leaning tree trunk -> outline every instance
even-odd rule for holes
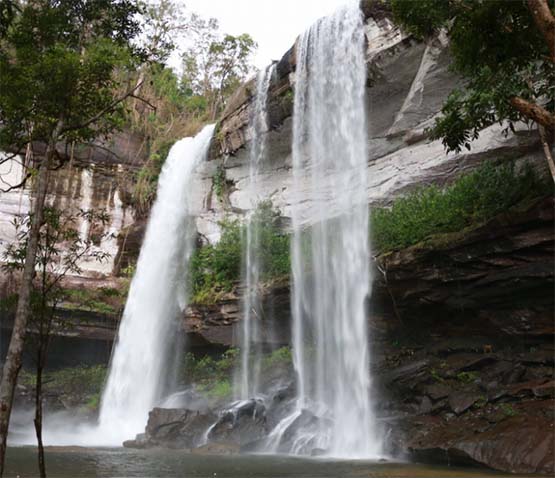
[[[42,344],[39,344],[37,356],[37,365],[36,372],[37,370],[35,393],[35,413],[34,424],[36,433],[38,449],[38,464],[40,476],[42,478],[46,478],[46,473],[44,449],[42,434],[43,401],[42,386],[42,375],[44,367],[44,361]]]
[[[31,223],[26,252],[25,263],[20,288],[14,323],[10,342],[4,364],[2,378],[0,384],[0,477],[3,475],[8,431],[13,402],[15,388],[19,371],[21,366],[24,343],[27,329],[27,324],[30,313],[30,299],[33,279],[35,272],[36,256],[40,230],[43,219],[43,215],[49,180],[49,166],[55,152],[57,140],[64,123],[60,120],[54,130],[47,146],[45,157],[41,162],[38,170],[36,198]]]

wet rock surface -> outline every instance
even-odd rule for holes
[[[266,408],[263,402],[257,399],[252,399],[232,404],[229,409],[222,412],[218,420],[210,430],[207,436],[208,440],[218,443],[231,443],[241,447],[257,441],[265,437],[270,431],[267,425],[266,414]]]
[[[369,317],[373,351],[372,374],[377,402],[378,422],[394,454],[408,455],[417,460],[447,464],[478,464],[508,472],[549,474],[553,472],[554,400],[553,293],[553,198],[543,198],[460,234],[436,238],[425,243],[378,258],[383,272],[375,275],[372,307]],[[292,412],[291,403],[295,388],[292,384],[277,391],[266,411],[266,421],[270,430]],[[199,322],[207,331],[224,319],[218,310],[229,305],[226,301],[214,306],[210,322]],[[288,324],[288,288],[280,284],[281,321]],[[293,425],[282,437],[278,450],[289,451],[296,438]],[[297,420],[316,420],[307,412]],[[240,312],[236,312],[232,323],[240,323]]]
[[[422,342],[397,340],[395,348],[382,344],[387,350],[373,367],[381,396],[388,397],[379,410],[396,452],[408,454],[418,460],[436,463],[455,464],[476,463],[507,472],[530,473],[554,473],[554,436],[555,386],[552,361],[554,351],[553,344],[546,341],[516,345],[512,344],[491,354],[484,354],[480,346],[480,338],[467,337],[467,351],[460,353],[455,340],[451,347],[448,341],[431,338]],[[426,355],[425,365],[416,371],[406,365]],[[533,363],[528,360],[539,352],[545,353],[546,361]],[[429,345],[441,343],[435,352],[430,352]],[[475,350],[470,350],[474,340]],[[517,375],[512,370],[521,370]]]
[[[184,409],[172,409],[154,408],[149,414],[147,425],[144,434],[140,434],[133,440],[129,440],[123,443],[124,447],[133,448],[148,448],[159,447],[185,449],[190,449],[203,444],[206,431],[214,422],[218,416],[210,412],[203,413],[203,412]]]

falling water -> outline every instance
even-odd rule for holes
[[[81,199],[80,210],[88,212],[91,208],[92,204],[93,186],[93,173],[91,169],[83,168],[81,174]],[[86,242],[88,238],[90,226],[90,222],[87,217],[83,217],[79,230],[79,237],[81,241]]]
[[[114,350],[108,378],[102,398],[98,432],[104,435],[104,443],[121,445],[122,440],[131,438],[144,429],[148,413],[164,391],[165,382],[164,377],[171,376],[171,353],[177,349],[175,341],[178,316],[185,306],[185,281],[188,260],[193,247],[194,225],[190,215],[190,204],[191,176],[196,165],[205,158],[215,126],[209,124],[196,137],[181,139],[171,149],[160,176],[156,202],[154,203],[119,330],[117,343]]]
[[[241,358],[240,375],[236,381],[236,389],[235,394],[238,399],[246,399],[253,396],[258,392],[260,368],[260,336],[259,323],[261,315],[258,288],[261,267],[260,258],[260,245],[258,228],[253,216],[258,200],[258,180],[259,170],[265,159],[266,153],[266,133],[268,129],[267,99],[270,82],[274,68],[274,64],[258,73],[256,95],[251,120],[251,141],[249,169],[249,196],[251,200],[251,213],[247,220],[246,237],[246,247],[244,253],[245,292],[243,302],[243,315],[241,341]]]
[[[371,282],[369,267],[369,231],[367,197],[365,90],[366,75],[363,22],[357,5],[341,8],[335,15],[321,20],[302,36],[297,45],[297,63],[294,106],[293,159],[294,191],[304,199],[304,206],[295,208],[292,215],[294,234],[292,247],[293,297],[293,334],[294,358],[298,381],[298,410],[307,409],[323,418],[311,446],[324,449],[332,456],[351,457],[369,457],[379,455],[378,443],[375,437],[370,399],[369,356],[365,305]]]

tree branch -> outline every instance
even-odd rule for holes
[[[516,109],[525,117],[543,126],[550,131],[555,131],[555,115],[536,103],[531,102],[520,97],[514,97],[510,98],[510,104]]]
[[[555,64],[555,18],[549,7],[547,0],[528,0],[527,4],[536,25],[544,37],[550,51],[550,61]]]
[[[0,189],[1,192],[6,193],[24,186],[26,182],[32,175],[31,173],[27,173],[24,178],[21,182],[15,185],[11,186],[6,189]]]
[[[126,99],[132,96],[135,91],[140,88],[143,82],[140,82],[134,87],[123,95],[115,100],[109,105],[105,108],[100,111],[95,115],[89,119],[82,123],[77,125],[70,125],[64,128],[61,133],[66,133],[66,132],[87,127],[99,120],[102,116],[111,111],[113,111],[116,106]]]
[[[152,110],[156,111],[157,109],[157,107],[144,98],[141,97],[134,94],[130,94],[129,97],[139,100],[144,103],[148,105]]]

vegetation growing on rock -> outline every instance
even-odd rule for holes
[[[390,208],[377,208],[372,211],[371,224],[374,245],[381,252],[408,247],[436,234],[459,231],[470,225],[481,223],[506,210],[524,200],[549,193],[551,185],[528,165],[520,169],[512,162],[497,166],[488,161],[475,171],[461,177],[450,186],[443,188],[434,185],[417,190],[404,197],[397,199]]]
[[[246,239],[245,226],[237,220],[226,220],[220,224],[222,232],[220,241],[214,245],[208,245],[196,250],[190,262],[190,286],[192,302],[200,304],[212,303],[225,293],[231,291],[235,283],[240,280],[241,276],[242,253]],[[290,266],[289,249],[289,236],[282,231],[280,224],[280,213],[273,208],[271,202],[265,201],[260,204],[254,213],[253,222],[259,235],[262,267],[261,274],[262,281],[269,281],[289,275]]]
[[[43,380],[44,381],[43,392],[47,399],[47,403],[52,406],[60,406],[64,403],[84,407],[92,411],[98,409],[100,396],[104,383],[107,370],[106,366],[102,365],[95,365],[91,366],[81,366],[48,371],[44,373]],[[24,388],[33,388],[36,384],[36,373],[25,370],[21,372],[20,383]]]
[[[206,355],[200,358],[191,353],[186,355],[182,369],[182,382],[189,384],[194,384],[197,390],[208,398],[217,400],[230,398],[232,391],[233,373],[240,361],[239,349],[231,348],[219,356]],[[290,347],[283,346],[264,355],[261,361],[262,374],[267,377],[277,370],[282,370],[292,365],[292,353]]]

